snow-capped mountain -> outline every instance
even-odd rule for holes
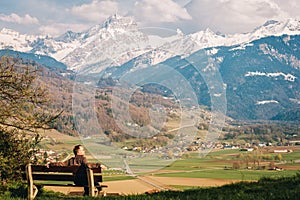
[[[61,61],[67,64],[69,68],[78,71],[98,72],[110,65],[119,65],[128,60],[136,56],[145,52],[144,49],[148,48],[149,41],[146,35],[139,31],[136,24],[132,18],[125,18],[114,15],[101,25],[94,26],[86,32],[80,34],[80,45],[70,53],[64,57]]]
[[[38,40],[39,36],[28,35],[24,34],[20,34],[20,33],[13,30],[7,29],[5,28],[0,31],[0,49],[9,49],[22,52],[28,52],[33,49],[32,48],[31,43],[32,43],[37,40]]]
[[[21,34],[13,30],[7,29],[2,29],[0,32],[0,49],[6,49],[23,52],[27,53],[31,53],[45,55],[53,57],[57,60],[61,60],[65,56],[73,50],[79,45],[75,40],[71,40],[71,41],[67,38],[64,39],[66,40],[62,40],[63,36],[57,38],[53,38],[49,36],[38,36],[23,34]],[[67,32],[65,35],[69,33]]]
[[[205,31],[201,31],[190,35],[191,39],[195,41],[199,46],[206,48],[206,47],[225,46],[231,46],[239,44],[248,43],[255,40],[265,37],[270,36],[280,36],[285,34],[290,35],[296,35],[300,34],[300,21],[295,19],[288,19],[284,21],[278,21],[272,20],[268,21],[263,25],[253,30],[252,32],[240,34],[236,34],[220,35],[215,33],[208,29]]]
[[[34,57],[38,54],[46,55],[64,63],[68,68],[85,75],[102,72],[101,78],[111,78],[116,81],[128,73],[135,72],[139,69],[159,69],[160,64],[173,68],[184,76],[186,80],[191,82],[191,87],[199,98],[199,104],[210,106],[211,98],[217,98],[223,95],[210,90],[214,85],[209,88],[206,82],[200,76],[200,72],[194,69],[191,61],[200,62],[203,51],[211,59],[217,61],[216,70],[220,72],[226,92],[228,115],[236,119],[275,119],[285,113],[293,112],[300,107],[300,71],[300,21],[293,19],[288,19],[284,21],[270,21],[248,33],[223,35],[215,33],[209,29],[188,35],[183,34],[179,29],[172,36],[164,37],[147,33],[144,29],[139,29],[133,18],[114,15],[102,24],[95,26],[84,32],[76,33],[70,31],[56,38],[48,36],[37,36],[23,35],[12,30],[4,29],[0,32],[0,49],[4,49],[3,55],[7,49],[29,53]],[[49,58],[42,58],[49,63]],[[91,76],[83,78],[91,79]],[[37,62],[42,59],[37,58]],[[62,66],[61,70],[66,68]]]
[[[166,38],[154,35],[147,35],[141,30],[137,26],[132,17],[122,17],[118,15],[114,15],[109,18],[101,25],[97,25],[84,32],[76,33],[69,31],[61,36],[54,38],[47,36],[41,36],[23,35],[12,30],[4,29],[0,32],[1,43],[0,44],[0,49],[7,49],[50,56],[66,64],[70,70],[81,71],[98,72],[107,67],[113,65],[120,65],[129,60],[137,56],[156,48],[166,42],[178,39],[177,35]]]
[[[213,47],[199,50],[186,57],[176,56],[168,59],[161,63],[151,66],[146,59],[150,57],[143,55],[129,61],[121,66],[112,67],[107,69],[103,72],[103,79],[99,82],[99,86],[107,80],[116,83],[124,77],[133,77],[137,74],[141,74],[149,79],[152,77],[147,72],[151,69],[157,69],[157,75],[163,77],[158,80],[166,80],[170,79],[170,73],[175,71],[182,75],[182,78],[174,81],[174,85],[184,81],[188,82],[192,88],[186,90],[197,95],[199,104],[211,107],[213,102],[218,102],[218,98],[226,98],[227,115],[235,119],[250,120],[262,120],[274,119],[286,112],[294,111],[300,108],[300,35],[285,35],[281,36],[270,36],[255,40],[242,48],[238,45]],[[162,70],[166,65],[169,70],[166,73]],[[219,80],[214,72],[220,73]],[[207,52],[214,52],[208,55]],[[208,61],[215,61],[213,64]],[[219,84],[221,79],[223,84]],[[226,94],[222,90],[226,89]],[[180,84],[177,88],[181,88]]]
[[[61,36],[55,38],[48,36],[37,36],[21,34],[12,30],[4,29],[0,31],[0,49],[8,49],[23,52],[45,55],[52,57],[62,62],[67,65],[70,70],[93,73],[99,72],[108,67],[113,66],[119,66],[135,57],[147,53],[149,64],[153,65],[164,61],[176,55],[187,56],[200,49],[221,46],[246,45],[252,41],[269,36],[292,35],[296,35],[300,34],[300,21],[293,19],[288,19],[285,21],[268,21],[263,25],[248,33],[223,35],[215,33],[209,29],[186,35],[177,29],[177,34],[169,37],[162,37],[155,35],[149,35],[139,28],[132,17],[122,17],[118,15],[113,15],[102,24],[97,25],[84,32],[76,33],[69,31]]]

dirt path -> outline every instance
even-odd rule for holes
[[[177,186],[175,185],[182,186],[186,186],[205,187],[220,186],[226,184],[234,183],[235,182],[239,182],[236,180],[216,179],[204,178],[187,178],[169,177],[161,177],[151,176],[150,178],[156,181],[166,185]]]
[[[138,180],[115,181],[109,182],[104,183],[109,186],[106,190],[108,194],[109,193],[130,194],[139,194],[151,191],[158,190],[169,190],[176,189],[171,186],[185,186],[204,187],[219,186],[236,182],[239,182],[236,180],[212,179],[206,178],[189,178],[167,177],[144,176],[146,177],[141,177],[141,180],[137,179]]]
[[[176,189],[171,186],[185,186],[204,187],[219,186],[236,182],[239,182],[236,180],[212,179],[206,178],[189,178],[167,177],[144,176],[139,179],[130,180],[116,181],[104,182],[103,184],[108,186],[108,188],[104,188],[104,191],[109,194],[130,195],[136,194],[140,194],[148,192],[164,190],[169,190]],[[78,191],[82,191],[82,188],[69,188],[63,187],[65,188],[53,187],[44,187],[47,189],[67,194],[71,192]]]

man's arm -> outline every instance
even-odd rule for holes
[[[49,163],[49,167],[56,166],[68,166],[68,161],[64,161],[66,162],[59,162]]]
[[[74,165],[74,158],[70,158],[70,159],[63,162],[57,162],[49,163],[48,167],[49,165],[49,167],[54,166],[69,166]]]
[[[107,170],[107,167],[105,165],[98,163],[89,163],[86,165],[90,168],[96,168],[101,167],[102,170]]]

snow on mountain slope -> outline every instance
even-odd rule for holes
[[[239,48],[243,48],[253,41],[262,38],[270,36],[278,36],[286,34],[289,35],[300,35],[300,21],[293,19],[288,19],[285,21],[280,21],[282,22],[272,20],[267,22],[263,25],[248,33],[223,35],[217,34],[210,30],[209,28],[203,31],[201,31],[188,35],[184,35],[176,40],[166,43],[157,49],[154,50],[152,56],[153,63],[151,64],[156,64],[162,62],[175,55],[187,56],[201,49],[205,48],[223,46],[229,46],[240,45]]]
[[[254,72],[246,72],[248,73],[244,75],[247,77],[255,76],[259,76],[272,77],[276,78],[280,76],[282,76],[286,81],[295,82],[296,77],[294,75],[290,74],[286,74],[282,72],[270,73],[260,72],[256,71]]]
[[[215,47],[220,46],[232,46],[242,44],[240,45],[245,45],[245,43],[250,43],[250,42],[264,37],[273,36],[278,36],[286,34],[289,35],[300,35],[300,21],[295,19],[289,19],[280,22],[272,20],[268,21],[263,25],[248,33],[237,34],[219,35],[215,33],[208,29],[205,31],[201,31],[190,35],[190,38],[199,45],[199,48]]]
[[[23,52],[27,52],[31,50],[33,48],[29,45],[34,41],[36,40],[41,36],[24,35],[17,32],[16,31],[4,28],[0,32],[0,49],[9,49],[18,51]]]
[[[69,42],[54,39],[52,38],[44,38],[42,39],[38,39],[34,41],[31,45],[32,49],[31,48],[30,52],[36,54],[47,55],[52,57],[60,61],[66,56],[76,49],[81,44],[80,41],[76,40],[72,41],[67,41]]]
[[[87,67],[91,68],[88,70],[94,72],[92,73],[98,72],[102,69],[110,65],[118,65],[144,52],[139,51],[146,49],[149,43],[147,36],[138,30],[137,26],[132,18],[125,18],[114,15],[105,22],[102,26],[98,25],[93,27],[86,32],[81,35],[83,39],[81,45],[61,60],[68,65],[70,69],[77,71],[82,71]],[[92,66],[99,65],[98,67],[90,67]]]
[[[136,23],[132,17],[122,17],[118,15],[113,15],[104,22],[102,26],[98,25],[92,28],[85,33],[83,33],[86,40],[76,49],[65,57],[61,61],[68,65],[71,70],[84,73],[86,72],[93,73],[97,73],[110,66],[119,66],[132,59],[138,56],[154,50],[160,46],[171,41],[177,40],[180,34],[167,37],[163,37],[156,35],[149,35],[145,33],[145,29],[139,29]]]
[[[76,33],[69,31],[59,37],[55,38],[48,36],[40,36],[24,35],[9,29],[4,29],[0,31],[0,49],[8,49],[25,52],[50,56],[66,64],[68,68],[77,71],[97,73],[110,66],[119,66],[135,57],[146,53],[150,60],[149,64],[156,64],[176,55],[187,56],[200,49],[211,47],[240,45],[242,47],[255,40],[272,35],[279,36],[284,34],[291,35],[296,35],[300,34],[300,21],[293,19],[289,19],[280,22],[272,20],[257,28],[253,31],[248,33],[223,35],[217,34],[209,29],[186,35],[177,29],[177,33],[170,37],[163,37],[156,35],[150,35],[143,32],[137,25],[132,17],[122,17],[118,15],[114,15],[109,18],[101,25],[97,25],[84,32]]]

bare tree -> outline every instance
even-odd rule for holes
[[[14,179],[18,178],[18,171],[21,165],[30,162],[34,150],[40,139],[39,131],[42,129],[47,129],[50,122],[54,120],[56,116],[47,111],[47,104],[50,103],[46,89],[41,86],[41,84],[36,81],[38,71],[35,66],[22,64],[19,59],[14,59],[9,57],[3,56],[0,61],[0,178],[2,183],[11,178]]]

